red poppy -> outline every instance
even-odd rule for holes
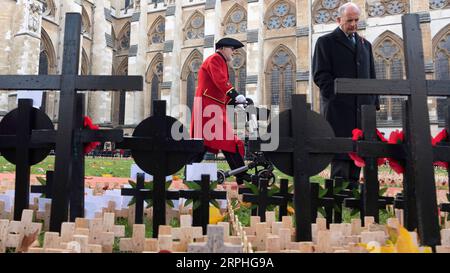
[[[442,131],[437,134],[433,139],[432,137],[432,145],[435,146],[441,142],[442,141],[446,141],[448,138],[448,134],[446,129],[443,129]],[[436,161],[438,162],[434,162],[434,165],[437,166],[448,169],[448,162]]]
[[[364,159],[354,152],[350,152],[349,154],[348,152],[349,157],[353,160],[355,165],[358,167],[365,167],[365,163]],[[357,128],[352,130],[352,140],[354,141],[362,140],[364,135],[362,130]],[[383,142],[387,142],[387,141],[382,134],[378,129],[376,129],[376,133],[378,137],[379,140]],[[385,158],[378,158],[377,161],[378,166],[383,165],[385,162]]]
[[[96,130],[100,129],[99,128],[99,126],[94,124],[93,123],[90,117],[86,116],[83,116],[84,120],[83,125],[85,129]],[[84,148],[84,154],[87,154],[94,150],[99,144],[100,146],[100,142],[91,142],[89,143],[85,143]]]
[[[392,131],[389,137],[388,143],[391,144],[399,144],[403,143],[404,139],[404,135],[403,131],[395,130],[396,131]],[[396,173],[400,174],[404,173],[404,167],[400,162],[393,158],[387,158],[389,165]]]

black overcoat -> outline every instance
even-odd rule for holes
[[[344,95],[340,94],[336,95],[334,91],[334,80],[337,78],[376,78],[372,50],[372,46],[368,41],[356,34],[355,33],[356,45],[354,46],[342,30],[338,26],[333,32],[320,37],[317,41],[313,58],[313,76],[315,84],[320,88],[321,100],[321,111],[334,130],[336,136],[341,137],[351,137],[353,128],[361,128],[360,116],[361,118],[361,105],[367,104],[372,105],[376,105],[379,110],[379,105],[378,96],[372,95]]]

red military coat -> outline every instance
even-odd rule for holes
[[[218,154],[219,150],[235,153],[237,150],[242,156],[244,153],[244,147],[243,143],[235,134],[227,118],[226,107],[231,99],[227,94],[234,88],[229,81],[228,68],[225,58],[219,53],[215,53],[206,59],[201,66],[198,75],[198,85],[195,96],[190,129],[191,137],[196,138],[202,138],[207,151]]]

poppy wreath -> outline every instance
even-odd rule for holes
[[[353,160],[355,165],[358,167],[364,167],[365,163],[364,159],[354,152],[350,152],[349,154],[348,152],[349,157]],[[364,137],[363,130],[357,128],[352,130],[352,140],[355,141],[362,140]],[[377,128],[376,132],[378,139],[383,142],[388,142],[385,138]],[[378,158],[377,160],[378,166],[383,165],[385,162],[385,158]]]
[[[403,143],[404,135],[402,131],[396,130],[390,133],[389,139],[386,139],[381,132],[377,128],[376,133],[379,141],[384,142],[390,144],[398,144]],[[399,174],[404,172],[404,166],[396,160],[392,158],[378,158],[377,161],[378,166],[385,164],[387,162],[394,171]],[[349,153],[349,157],[353,160],[355,165],[359,167],[365,167],[365,162],[363,158],[362,158],[354,152]],[[355,141],[362,140],[364,135],[363,131],[357,128],[352,131],[352,140]]]
[[[404,135],[403,131],[396,130],[391,132],[388,140],[386,140],[382,134],[377,130],[377,135],[379,140],[385,142],[389,144],[400,144],[404,142]],[[387,162],[392,169],[397,173],[400,174],[404,173],[404,165],[397,160],[393,158],[378,158],[378,164],[379,166]],[[448,140],[448,132],[444,129],[436,135],[432,140],[432,145],[435,146],[442,141]],[[364,167],[365,163],[364,159],[352,151],[349,155],[352,160],[353,160],[355,165],[359,167]],[[352,140],[355,141],[362,140],[364,135],[362,130],[358,129],[354,129],[352,132]],[[442,167],[448,169],[448,162],[436,161],[433,165]]]
[[[90,117],[86,116],[83,116],[83,128],[86,129],[95,130],[99,130],[99,126],[94,124],[93,123]],[[99,144],[100,146],[100,142],[90,142],[84,144],[84,154],[87,154],[94,150]]]

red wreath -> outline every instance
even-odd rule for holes
[[[435,146],[442,141],[444,141],[448,139],[448,134],[446,129],[443,129],[442,131],[437,134],[433,139],[432,137],[432,145]],[[437,161],[433,163],[435,164],[433,165],[438,166],[448,169],[448,162]]]
[[[404,139],[404,135],[403,131],[395,130],[396,131],[392,131],[389,137],[388,144],[399,144],[403,143]],[[387,161],[389,165],[396,173],[400,174],[404,173],[404,167],[400,162],[393,158],[386,158]]]
[[[404,142],[404,135],[403,131],[396,130],[391,132],[388,140],[385,139],[381,133],[377,129],[377,135],[380,141],[386,142],[389,144],[400,144]],[[378,165],[382,165],[387,161],[389,165],[396,173],[400,174],[404,173],[404,166],[397,160],[393,158],[378,158]],[[432,140],[432,145],[435,146],[442,141],[448,140],[448,132],[444,129],[436,135]],[[364,159],[352,151],[349,155],[352,160],[353,160],[355,165],[359,167],[364,167],[365,163]],[[353,136],[351,140],[356,141],[363,139],[363,134],[362,130],[358,129],[354,129],[352,132]],[[433,165],[442,167],[448,169],[449,165],[448,162],[436,161]]]
[[[99,130],[99,126],[94,124],[93,123],[90,117],[86,116],[83,116],[84,119],[83,126],[86,129],[95,130]],[[90,143],[85,143],[84,148],[84,154],[87,154],[94,150],[99,144],[100,146],[100,142],[88,142]]]
[[[365,163],[364,159],[360,157],[357,153],[353,152],[349,152],[351,153],[348,153],[349,157],[353,160],[355,165],[359,167],[365,167]],[[352,134],[352,139],[353,141],[357,141],[363,139],[363,135],[364,135],[362,130],[357,128],[358,129],[353,129]],[[383,142],[387,142],[387,141],[382,134],[378,129],[376,129],[376,133],[379,140]],[[383,165],[385,162],[385,158],[378,158],[377,160],[378,166]]]

